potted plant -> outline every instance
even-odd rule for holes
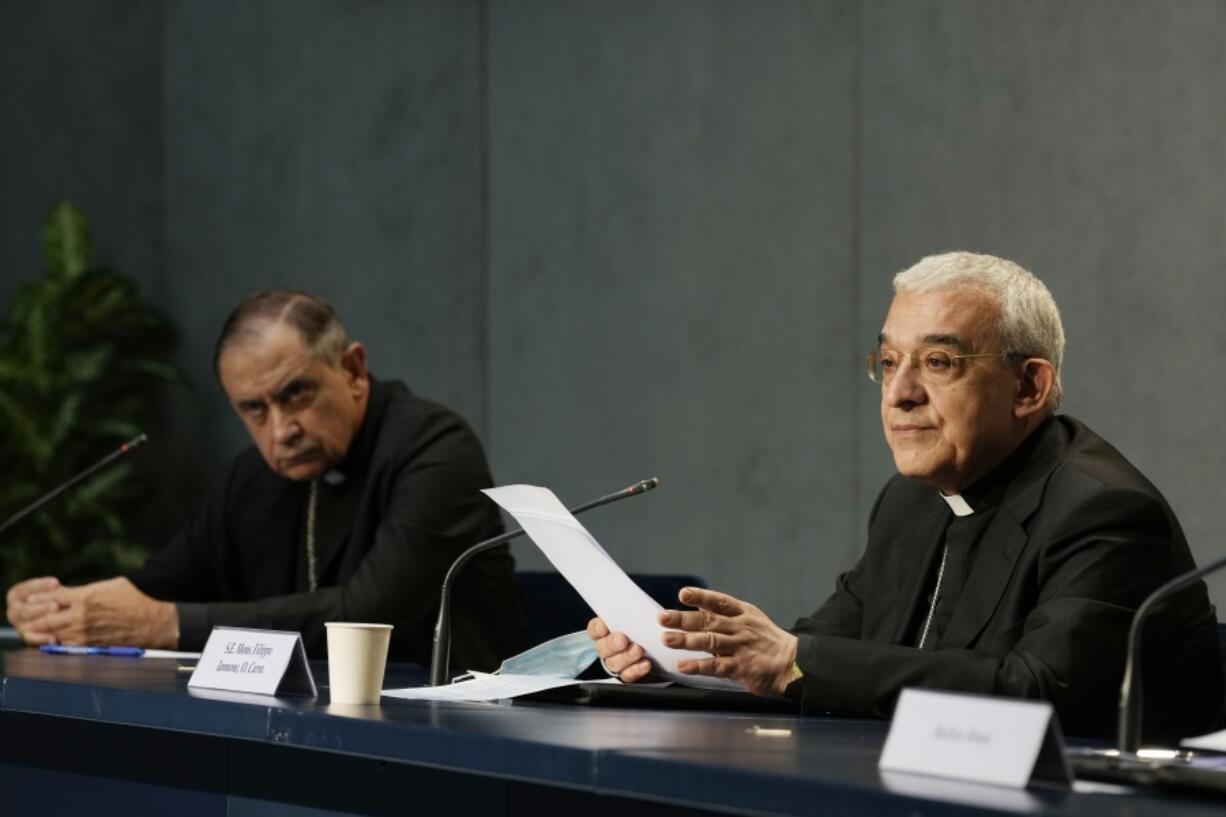
[[[14,294],[0,329],[0,523],[138,433],[157,387],[183,379],[167,358],[173,335],[170,323],[141,298],[132,279],[95,263],[90,224],[82,212],[67,202],[52,207],[43,227],[44,276],[23,283]],[[50,573],[68,581],[122,572],[139,564],[148,551],[127,537],[127,521],[147,496],[132,462],[120,462],[99,472],[63,496],[0,535],[0,581],[5,589],[23,578]]]

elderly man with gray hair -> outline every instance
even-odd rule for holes
[[[881,420],[898,472],[884,487],[870,511],[867,550],[853,569],[839,577],[834,594],[815,612],[785,631],[752,604],[715,591],[686,587],[679,599],[697,611],[662,610],[663,644],[708,652],[712,657],[680,663],[680,672],[731,678],[755,693],[790,697],[802,710],[889,717],[901,688],[915,686],[1052,701],[1067,732],[1083,736],[1111,737],[1130,621],[1140,602],[1158,586],[1195,565],[1178,522],[1160,492],[1114,448],[1077,420],[1059,413],[1064,335],[1057,307],[1044,284],[1019,265],[997,257],[960,252],[928,257],[894,277],[895,295],[866,369],[881,389]],[[1223,698],[1215,615],[1202,581],[1162,606],[1147,628],[1145,739],[1170,739],[1213,729]],[[631,682],[650,675],[652,667],[640,647],[594,618],[588,629],[607,668]]]

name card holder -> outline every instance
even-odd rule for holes
[[[226,627],[219,627],[213,629],[188,684],[189,688],[197,688],[274,695],[300,695],[314,697],[318,695],[300,634],[296,632]]]
[[[1071,786],[1072,774],[1066,758],[1058,724],[1051,703],[914,689],[903,689],[879,763],[879,769],[942,777],[1021,789],[1033,784],[1055,785],[1064,788]]]

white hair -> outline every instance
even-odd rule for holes
[[[1062,394],[1061,369],[1065,340],[1059,311],[1047,287],[1034,275],[1016,263],[994,256],[964,252],[927,256],[911,267],[894,275],[894,291],[918,294],[968,287],[980,288],[996,300],[1001,310],[999,332],[1004,352],[1047,360],[1053,365],[1055,378],[1048,404],[1053,411],[1059,406]]]

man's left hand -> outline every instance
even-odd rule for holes
[[[39,630],[52,633],[60,644],[109,646],[122,645],[172,649],[178,646],[178,613],[172,603],[157,601],[142,593],[126,578],[120,577],[76,587],[63,587],[45,594],[59,604],[60,609],[43,617],[39,622]]]
[[[683,603],[700,608],[696,611],[663,610],[659,618],[661,624],[684,632],[665,632],[661,640],[666,646],[712,653],[712,658],[678,661],[677,668],[681,673],[726,677],[761,695],[782,695],[791,680],[791,668],[797,654],[798,638],[779,627],[756,606],[716,591],[687,587],[678,596]]]

